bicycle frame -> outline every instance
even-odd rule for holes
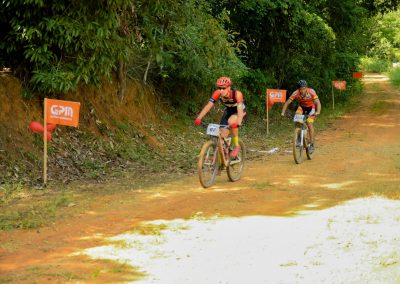
[[[243,171],[245,158],[245,146],[243,142],[239,140],[240,149],[236,158],[230,159],[230,148],[231,136],[224,137],[220,128],[229,128],[229,126],[216,124],[209,124],[207,128],[207,135],[209,135],[210,139],[204,143],[200,152],[197,167],[201,185],[205,188],[209,187],[214,184],[216,175],[220,175],[221,170],[226,169],[229,180],[233,182],[239,180]]]
[[[220,128],[224,128],[228,129],[230,127],[227,125],[209,124],[207,128],[207,133],[210,137],[210,139],[217,143],[217,149],[221,159],[224,167],[228,167],[229,165],[229,155],[228,150],[230,145],[230,141],[231,137],[229,137],[229,136],[225,138],[222,136],[222,132]],[[218,129],[218,131],[215,130]],[[226,149],[227,151],[224,150]]]
[[[301,129],[301,139],[300,146],[303,147],[304,147],[305,138],[305,134],[307,134],[309,130],[308,131],[307,121],[308,115],[304,115],[302,114],[303,117],[301,117],[294,115],[294,119],[295,127]],[[308,145],[305,146],[308,147]]]
[[[309,131],[307,123],[308,115],[302,114],[297,114],[289,116],[294,118],[293,119],[295,126],[295,133],[293,143],[293,156],[296,163],[299,164],[303,161],[303,149],[307,150],[306,151],[307,158],[311,160],[312,158],[312,154],[309,148]]]

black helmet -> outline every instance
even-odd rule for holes
[[[298,88],[305,87],[307,87],[307,82],[304,80],[299,80],[297,83]]]

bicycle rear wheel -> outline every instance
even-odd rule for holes
[[[227,173],[229,180],[233,182],[239,180],[242,174],[244,168],[244,164],[246,155],[246,151],[244,143],[241,141],[239,141],[240,149],[238,156],[233,159],[230,160],[227,170]]]
[[[296,164],[300,164],[303,160],[303,150],[304,144],[303,146],[304,141],[301,141],[301,133],[302,129],[298,128],[295,128],[295,130],[293,140],[293,156],[296,163]]]
[[[209,187],[214,184],[216,176],[218,171],[219,165],[219,159],[217,143],[213,141],[207,141],[202,147],[201,151],[199,155],[198,164],[198,172],[199,178],[201,185],[205,188]]]

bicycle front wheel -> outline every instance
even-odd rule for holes
[[[241,141],[239,141],[240,149],[238,156],[230,160],[227,170],[227,172],[229,180],[233,182],[239,180],[241,177],[242,173],[244,169],[244,164],[246,155],[246,151],[244,143]]]
[[[203,146],[200,153],[198,161],[198,172],[199,178],[201,185],[205,188],[209,187],[214,184],[215,180],[218,170],[219,166],[219,162],[218,147],[216,142],[212,141],[207,141]]]
[[[303,150],[304,144],[303,146],[304,141],[302,141],[301,137],[301,133],[302,129],[298,128],[296,128],[294,133],[293,142],[293,156],[296,163],[296,164],[300,164],[303,160]]]

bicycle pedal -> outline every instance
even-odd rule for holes
[[[238,163],[241,161],[240,157],[235,157],[230,160],[230,165]]]

